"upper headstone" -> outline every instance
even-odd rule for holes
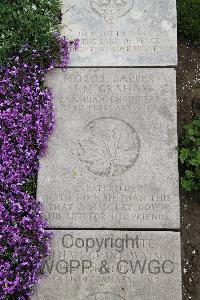
[[[52,227],[65,228],[178,228],[180,221],[179,211],[177,142],[176,97],[175,71],[171,69],[103,68],[81,68],[70,68],[66,73],[59,69],[50,75],[49,82],[54,94],[57,119],[56,129],[49,142],[48,154],[42,159],[38,180],[38,198],[44,202],[44,212]]]
[[[166,66],[177,64],[177,29],[176,6],[176,0],[86,0],[63,0],[63,34],[72,39],[79,38],[81,46],[79,50],[72,54],[71,65],[74,66]]]

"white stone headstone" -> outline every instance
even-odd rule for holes
[[[182,300],[181,278],[180,233],[176,232],[180,227],[179,186],[178,177],[176,75],[173,68],[157,68],[161,66],[175,66],[177,62],[177,33],[176,0],[63,0],[63,32],[69,39],[80,38],[80,48],[77,52],[71,49],[71,67],[65,72],[58,69],[49,74],[48,83],[53,92],[56,115],[56,128],[50,139],[47,154],[41,161],[41,167],[39,172],[37,198],[44,203],[44,216],[48,219],[50,228],[54,228],[54,234],[51,258],[44,264],[43,271],[49,275],[43,277],[33,300]]]
[[[70,231],[65,230],[54,232],[53,248],[52,256],[48,261],[44,263],[44,272],[49,275],[43,277],[36,294],[32,299],[35,300],[181,300],[181,277],[180,254],[180,234],[174,232],[108,231]]]
[[[177,29],[176,6],[176,0],[105,0],[63,0],[63,34],[72,39],[79,38],[81,46],[79,51],[72,53],[71,62],[71,66],[168,66],[177,64]]]
[[[56,129],[50,140],[47,154],[41,161],[41,166],[38,179],[38,199],[44,201],[44,213],[52,228],[179,228],[180,221],[179,206],[177,152],[176,97],[175,70],[169,69],[92,68],[70,69],[65,72],[57,70],[50,75],[49,84],[53,91],[56,110]]]

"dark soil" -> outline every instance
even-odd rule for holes
[[[181,200],[182,230],[181,228],[182,242],[182,259],[183,281],[183,300],[190,300],[188,299],[200,300],[200,192],[194,193],[188,193],[181,191],[180,196]],[[183,132],[183,125],[191,121],[195,115],[195,114],[200,113],[200,46],[196,46],[191,44],[187,41],[180,40],[178,44],[179,54],[179,64],[177,70],[177,84],[178,106],[178,128],[179,140]],[[181,174],[181,166],[180,168],[180,176]]]

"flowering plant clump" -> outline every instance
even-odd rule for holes
[[[57,61],[51,56],[51,52],[47,50],[43,51],[36,51],[26,44],[18,55],[9,60],[8,65],[0,67],[0,145],[1,149],[0,154],[0,299],[26,299],[33,291],[33,286],[38,280],[38,275],[40,271],[43,260],[49,253],[50,234],[43,229],[47,226],[47,222],[43,220],[40,209],[40,205],[33,196],[24,191],[24,186],[29,178],[35,178],[39,167],[39,159],[44,154],[47,147],[48,138],[54,127],[54,115],[52,101],[52,94],[45,84],[45,76],[47,72],[56,66]],[[61,67],[66,68],[69,62],[69,49],[72,45],[77,48],[78,42],[71,43],[58,35],[54,35],[59,44],[59,50],[57,58]],[[41,64],[41,54],[44,58]],[[39,65],[36,61],[40,61]]]
[[[0,299],[6,299],[7,296],[13,295],[13,299],[28,299],[26,298],[33,290],[34,284],[38,282],[38,277],[42,264],[44,258],[49,255],[50,250],[49,241],[50,235],[44,228],[48,224],[41,218],[40,204],[36,202],[35,198],[26,193],[22,192],[18,187],[13,187],[11,191],[0,191],[0,229],[1,227],[0,243]]]
[[[41,51],[50,50],[52,57],[57,58],[58,49],[59,45],[54,37],[52,33],[59,32],[61,28],[60,24],[62,16],[61,11],[61,0],[1,0],[0,3],[0,65],[6,64],[8,60],[14,53],[18,53],[21,49],[23,45],[28,44],[34,49]],[[39,60],[43,60],[44,56],[40,56]],[[31,60],[31,53],[29,52]]]

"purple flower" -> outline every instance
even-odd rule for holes
[[[38,281],[38,276],[41,270],[43,260],[50,254],[50,233],[43,229],[49,226],[42,216],[41,211],[41,205],[37,202],[35,198],[24,192],[22,188],[27,179],[36,175],[39,167],[39,159],[45,153],[49,136],[52,132],[55,126],[55,118],[52,100],[52,95],[49,89],[45,85],[45,76],[48,71],[56,66],[56,62],[48,51],[42,53],[48,63],[44,66],[28,63],[23,60],[23,53],[29,50],[32,55],[33,62],[36,57],[42,54],[36,50],[32,51],[28,45],[25,45],[18,55],[11,59],[7,66],[0,66],[0,183],[0,299],[4,299],[11,295],[14,299],[23,300],[33,293],[34,286]],[[60,45],[60,51],[58,55],[61,68],[67,68],[69,61],[69,48],[73,45],[60,35],[56,35]],[[79,42],[75,40],[74,47],[77,48]]]

